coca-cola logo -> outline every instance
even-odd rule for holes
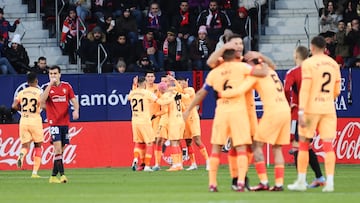
[[[344,128],[338,131],[337,130],[337,135],[336,139],[333,140],[332,144],[334,148],[337,158],[338,159],[356,160],[360,160],[360,138],[359,134],[360,130],[360,123],[358,122],[348,122]],[[325,153],[322,149],[322,143],[320,140],[320,136],[318,135],[317,134],[314,138],[312,145],[313,143],[313,145],[314,150],[318,152],[316,154],[322,157],[325,157]]]
[[[7,164],[11,166],[17,163],[17,156],[19,155],[21,147],[21,142],[19,136],[9,136],[4,140],[2,134],[3,132],[0,128],[0,164]],[[54,155],[54,149],[53,145],[49,144],[51,140],[51,136],[49,132],[49,127],[44,128],[44,142],[42,146],[42,152],[41,163],[44,165],[52,162]],[[64,164],[69,164],[75,162],[77,145],[75,144],[70,144],[65,147],[63,154],[63,160]],[[28,165],[33,165],[33,159],[34,145],[32,144],[24,160]],[[69,130],[69,134],[70,140],[81,132],[82,128],[71,127]]]

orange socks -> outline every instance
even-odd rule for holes
[[[203,145],[205,144],[203,144],[199,146],[200,153],[201,153],[205,160],[208,160],[209,157],[205,146]]]
[[[154,152],[155,164],[156,166],[160,166],[161,162],[162,152],[162,146],[158,145],[156,145],[155,148]]]
[[[309,147],[309,143],[300,141],[299,144],[299,149],[297,163],[298,173],[302,174],[306,174],[309,160],[309,151],[308,153]]]
[[[38,147],[37,147],[35,148],[34,149],[34,161],[33,170],[33,174],[37,174],[38,171],[41,164],[41,159],[42,149]]]
[[[236,150],[233,148],[231,148],[228,153],[228,162],[230,174],[231,178],[234,178],[238,177],[238,173],[237,158]]]
[[[145,166],[150,166],[150,162],[152,157],[153,147],[153,145],[147,145],[146,148],[145,159],[144,164],[145,162]]]
[[[284,180],[284,166],[283,164],[281,165],[275,165],[274,169],[275,179],[275,186],[279,187],[282,186],[283,186]]]
[[[238,183],[242,183],[241,184],[245,183],[245,177],[248,170],[248,162],[247,153],[245,152],[237,152],[237,157],[238,175]]]
[[[255,164],[255,168],[258,176],[261,183],[266,184],[268,183],[268,179],[267,172],[266,168],[265,163],[264,161],[259,161],[261,162],[256,162]]]
[[[209,186],[217,186],[217,173],[220,162],[220,154],[212,154],[210,158],[210,162],[209,177]]]
[[[332,176],[334,175],[335,167],[336,158],[335,155],[331,142],[324,142],[323,145],[324,152],[326,153],[325,156],[324,160],[325,170],[326,175],[329,176],[329,175]]]

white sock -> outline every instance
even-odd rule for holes
[[[326,180],[326,184],[329,185],[334,185],[334,176],[332,175],[327,175]]]
[[[298,180],[304,183],[306,182],[306,173],[298,173]]]

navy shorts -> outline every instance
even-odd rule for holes
[[[52,140],[52,143],[57,141],[61,141],[62,145],[69,144],[70,144],[70,142],[68,130],[68,126],[50,126],[50,132]]]

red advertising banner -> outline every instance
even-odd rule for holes
[[[119,122],[79,122],[71,123],[69,131],[71,139],[71,144],[66,147],[63,156],[64,162],[67,168],[82,168],[105,167],[130,167],[132,161],[133,151],[131,124],[128,120]],[[337,163],[360,164],[360,118],[338,118],[337,136],[333,143],[337,158]],[[18,124],[2,124],[0,127],[0,170],[11,170],[16,169],[16,160],[21,148],[21,144],[18,135]],[[45,141],[43,146],[42,163],[41,168],[46,168],[48,169],[52,167],[53,152],[53,148],[50,142],[50,136],[48,132],[48,127],[44,124],[44,129]],[[210,140],[212,120],[201,120],[202,132],[202,139],[210,155]],[[32,155],[33,150],[32,146],[25,158],[24,169],[32,169],[33,160]],[[324,154],[322,150],[322,144],[316,135],[313,144],[313,148],[321,158]],[[284,152],[286,162],[293,162],[293,157],[287,152],[291,147],[286,145]],[[195,146],[196,157],[198,164],[204,164],[205,161]],[[168,165],[170,156],[165,152],[163,159],[163,165]],[[188,159],[185,148],[183,151],[184,164],[188,165]],[[227,162],[226,153],[221,158],[222,164]],[[271,158],[271,150],[269,150],[270,156]],[[269,162],[272,163],[272,157]],[[265,148],[265,152],[269,151]]]

